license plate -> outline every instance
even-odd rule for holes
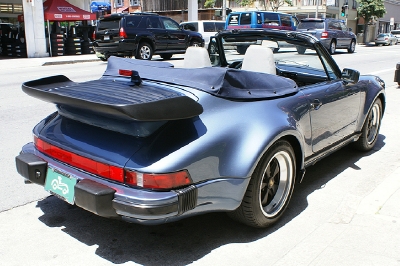
[[[108,35],[104,35],[103,40],[110,40],[110,37]]]
[[[69,203],[74,205],[74,188],[78,180],[69,175],[55,169],[49,167],[47,171],[46,179],[45,184],[45,190],[63,199]]]

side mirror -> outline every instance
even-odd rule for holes
[[[350,83],[357,83],[359,80],[360,72],[356,70],[352,69],[345,68],[342,72],[342,79]]]
[[[348,28],[349,31],[352,31],[352,28]]]

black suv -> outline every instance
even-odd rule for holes
[[[135,13],[131,14],[113,14],[106,16],[98,21],[96,30],[93,34],[93,47],[98,57],[104,61],[106,61],[110,55],[129,57],[133,56],[139,59],[150,60],[154,54],[158,54],[164,59],[170,59],[173,54],[183,54],[188,46],[204,46],[204,41],[201,34],[195,32],[183,30],[178,23],[170,18],[151,13]]]
[[[297,27],[297,31],[309,34],[315,36],[324,46],[331,54],[335,53],[336,49],[347,49],[348,53],[352,53],[355,51],[356,41],[356,35],[353,33],[351,28],[347,28],[343,20],[334,19],[326,18],[327,19],[321,18],[316,19],[314,18],[305,18],[307,19],[302,19]],[[299,53],[304,53],[304,51],[299,51]]]

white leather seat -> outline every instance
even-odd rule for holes
[[[242,64],[242,70],[266,73],[271,74],[276,74],[275,62],[272,49],[266,46],[256,45],[251,45],[247,48]]]
[[[204,47],[198,47],[190,46],[192,47],[188,47],[185,53],[184,58],[183,67],[186,68],[194,68],[211,67],[211,63],[208,52]]]

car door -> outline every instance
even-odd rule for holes
[[[317,152],[341,140],[354,133],[359,113],[360,103],[360,87],[356,84],[350,84],[343,80],[335,74],[326,58],[322,55],[321,60],[325,66],[325,71],[329,77],[329,81],[319,83],[304,87],[303,91],[310,103],[310,114],[312,137],[312,142],[313,152]]]
[[[352,40],[352,36],[349,30],[346,25],[342,22],[339,22],[340,27],[341,31],[340,32],[341,44],[342,48],[343,46],[348,47],[350,44]]]
[[[169,18],[163,17],[161,17],[160,20],[168,35],[168,50],[185,50],[188,45],[187,35],[186,32],[179,28],[179,24],[173,20]]]
[[[160,20],[159,17],[153,16],[149,16],[146,20],[146,27],[148,32],[150,32],[155,43],[155,50],[166,50],[168,46],[169,39],[169,35],[162,25]]]

